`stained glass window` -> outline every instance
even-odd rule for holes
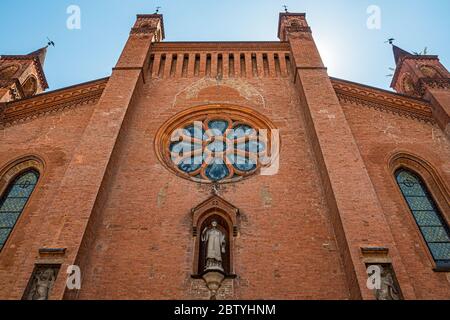
[[[214,182],[235,181],[255,172],[260,164],[259,157],[267,154],[267,136],[261,134],[255,129],[241,120],[225,117],[202,119],[189,123],[172,135],[172,141],[169,146],[172,161],[178,170],[195,180]]]
[[[446,268],[450,267],[450,231],[447,224],[422,180],[416,174],[404,169],[399,169],[396,174],[396,178],[399,186],[420,230],[438,267],[442,267]]]
[[[2,249],[14,226],[35,187],[39,177],[39,173],[33,170],[30,170],[18,176],[8,187],[6,191],[0,200],[0,250]]]

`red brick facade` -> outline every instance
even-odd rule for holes
[[[320,57],[304,14],[280,14],[279,42],[159,42],[165,37],[161,15],[140,15],[111,77],[72,87],[0,104],[0,192],[4,192],[16,173],[31,165],[41,173],[38,183],[0,254],[0,299],[22,299],[36,264],[56,264],[61,266],[49,299],[209,299],[210,293],[204,280],[194,275],[196,259],[195,208],[212,197],[212,185],[183,179],[166,168],[158,156],[156,146],[161,126],[181,113],[212,105],[247,110],[268,120],[280,133],[281,142],[278,173],[272,176],[254,175],[235,183],[220,184],[215,192],[233,216],[232,276],[225,278],[218,292],[218,299],[375,299],[373,292],[367,288],[367,263],[391,263],[404,299],[450,299],[450,270],[438,270],[396,182],[394,172],[401,165],[421,174],[448,225],[450,221],[450,103],[449,72],[439,63],[439,77],[419,88],[420,96],[397,89],[399,94],[329,77]],[[66,289],[66,270],[69,265],[79,265],[82,275],[81,290]],[[404,57],[401,63],[413,68],[412,58]],[[414,77],[416,82],[428,75]],[[430,57],[435,66],[437,57]]]

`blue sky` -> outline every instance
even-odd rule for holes
[[[450,29],[450,1],[398,0],[198,0],[70,0],[1,0],[0,9],[0,54],[20,54],[27,53],[45,45],[47,36],[56,42],[56,47],[49,49],[45,69],[51,90],[103,77],[109,75],[119,56],[128,36],[129,31],[138,13],[153,13],[156,6],[161,6],[165,24],[166,41],[276,41],[278,16],[284,4],[288,5],[290,12],[306,12],[308,21],[312,28],[313,34],[330,75],[341,78],[387,89],[390,81],[388,68],[394,66],[391,48],[383,42],[390,37],[394,37],[398,46],[410,51],[420,51],[427,45],[430,54],[438,54],[443,64],[450,68],[450,43],[448,33]],[[78,5],[81,10],[81,30],[69,30],[65,24],[69,16],[66,12],[68,5]],[[371,5],[377,5],[381,10],[381,29],[369,30],[366,24],[369,15],[366,9]]]

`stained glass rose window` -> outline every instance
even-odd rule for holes
[[[273,152],[272,143],[272,130],[271,125],[247,114],[231,110],[224,111],[219,109],[214,109],[207,112],[195,113],[177,125],[173,124],[161,130],[167,131],[163,134],[163,141],[158,141],[157,146],[160,150],[160,156],[167,167],[184,177],[198,182],[217,183],[237,181],[260,171],[260,169],[272,164],[271,157]]]

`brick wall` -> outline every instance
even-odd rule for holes
[[[238,183],[225,185],[219,195],[241,210],[240,231],[236,239],[235,266],[237,278],[224,287],[225,293],[219,292],[219,296],[241,299],[265,298],[286,299],[318,298],[327,299],[345,299],[349,297],[346,281],[323,196],[317,169],[305,133],[299,102],[291,79],[282,77],[274,78],[257,77],[245,80],[225,77],[218,83],[216,79],[174,77],[153,79],[144,86],[140,97],[130,114],[117,149],[117,165],[113,169],[110,190],[91,247],[80,298],[117,298],[134,299],[204,298],[206,289],[203,281],[192,279],[193,242],[190,210],[210,196],[210,187],[185,180],[172,174],[156,158],[153,145],[156,133],[162,123],[179,112],[206,102],[235,104],[249,107],[269,117],[280,130],[282,143],[280,172],[275,176],[255,176]]]
[[[450,181],[450,145],[444,134],[437,124],[432,124],[399,115],[372,109],[367,107],[345,104],[344,109],[347,120],[350,125],[382,206],[399,253],[412,283],[417,299],[450,299],[450,280],[447,272],[433,272],[433,264],[427,248],[412,216],[397,186],[389,167],[389,158],[398,152],[408,152],[424,159],[430,163],[445,182]],[[442,212],[448,219],[448,212]]]

